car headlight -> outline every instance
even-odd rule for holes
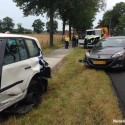
[[[120,57],[124,55],[125,51],[120,51],[122,52],[119,52],[113,55],[112,58],[115,58]]]
[[[86,57],[89,57],[90,55],[90,53],[88,52],[86,52]]]

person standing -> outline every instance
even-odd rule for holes
[[[78,35],[74,36],[76,37],[76,46],[78,46],[78,39],[79,39]]]
[[[72,37],[72,47],[75,47],[76,45],[76,39],[74,35]]]
[[[65,49],[68,49],[69,44],[70,40],[69,36],[67,35],[65,38]]]

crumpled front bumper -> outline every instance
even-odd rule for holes
[[[51,68],[50,68],[48,63],[44,60],[45,65],[44,66],[44,70],[42,72],[41,71],[39,75],[42,77],[47,78],[51,78]]]
[[[118,58],[112,59],[103,60],[107,62],[106,63],[105,65],[97,65],[93,64],[93,60],[97,60],[96,59],[86,58],[81,62],[83,62],[85,66],[93,67],[100,68],[124,68],[125,65],[124,64],[123,60]]]

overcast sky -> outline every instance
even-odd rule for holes
[[[24,17],[23,14],[22,10],[20,10],[12,0],[1,0],[0,5],[0,20],[1,20],[6,17],[8,16],[8,17],[12,18],[15,24],[21,23],[23,27],[27,28],[32,29],[32,23],[33,23],[35,19],[41,19],[42,21],[42,22],[46,23],[47,21],[46,16],[42,17],[44,16],[35,17],[37,16],[32,16]],[[125,2],[125,0],[107,0],[107,5],[106,10],[109,10],[113,8],[114,5],[115,7],[115,4],[121,2]],[[96,19],[93,24],[95,25],[93,26],[96,26],[100,18],[101,20],[104,12],[99,12],[101,13],[97,13]],[[58,29],[61,30],[62,30],[62,22],[60,21],[58,21]]]

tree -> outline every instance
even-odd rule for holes
[[[24,34],[32,34],[34,32],[30,29],[24,29]]]
[[[70,10],[69,4],[67,2],[69,1],[64,1],[60,0],[58,4],[59,4],[58,7],[57,14],[59,15],[63,22],[63,29],[62,27],[63,31],[63,35],[62,33],[63,36],[65,32],[65,27],[67,20],[68,22],[68,17],[70,13],[69,9]]]
[[[6,18],[3,18],[2,26],[4,33],[6,31],[10,31],[11,32],[15,24],[13,22],[12,18],[8,17],[4,17]]]
[[[71,1],[67,0],[60,0],[60,5],[58,5],[58,12],[60,16],[60,17],[63,21],[63,35],[65,31],[65,25],[67,21],[69,25],[69,32],[70,30],[71,32],[71,27],[75,28],[77,31],[80,30],[84,30],[91,27],[92,25],[92,23],[94,19],[94,17],[96,13],[99,9],[103,9],[105,6],[105,1],[103,0],[93,0],[95,1],[87,0],[69,0]],[[71,34],[70,32],[68,33]]]
[[[103,16],[103,20],[99,20],[98,26],[97,27],[103,26],[101,27],[107,27],[109,31],[109,34],[113,34],[111,32],[111,28],[114,29],[110,26],[114,26],[110,23],[112,23],[112,16],[111,16],[113,12],[111,11],[113,10],[110,10],[106,11],[106,12]]]
[[[4,21],[0,20],[0,32],[3,32],[3,22]]]
[[[108,11],[105,11],[107,12],[103,15],[103,19],[99,22],[99,25],[106,26],[111,28],[111,33],[115,35],[121,35],[122,34],[122,30],[123,30],[122,26],[124,26],[123,23],[124,16],[125,12],[125,3],[123,2],[119,2],[121,3],[118,3],[114,6],[112,10]]]
[[[72,11],[72,16],[70,16],[71,23],[73,27],[77,30],[85,29],[84,30],[87,28],[92,28],[93,24],[92,24],[94,20],[96,14],[100,9],[102,10],[104,9],[106,4],[105,5],[105,0],[81,0],[79,1],[75,0],[75,7]]]
[[[24,28],[23,28],[21,23],[18,23],[17,26],[17,33],[22,34],[24,33]]]
[[[39,33],[43,32],[44,28],[42,28],[46,25],[39,19],[38,19],[34,21],[32,25],[32,26],[34,30],[34,32]]]
[[[53,19],[54,13],[57,7],[57,5],[56,5],[58,1],[59,0],[13,0],[16,4],[16,5],[20,7],[20,9],[22,9],[25,16],[32,15],[42,15],[46,10],[49,11],[50,15],[50,46],[53,46]]]
[[[104,6],[104,2],[105,0],[71,0],[45,0],[13,0],[17,5],[18,6],[23,10],[25,16],[32,15],[39,15],[45,13],[43,12],[47,12],[49,13],[50,21],[50,46],[53,46],[53,20],[55,12],[58,10],[58,11],[61,16],[60,16],[64,23],[64,25],[66,21],[69,22],[69,26],[71,30],[71,26],[77,28],[79,27],[77,26],[82,23],[83,24],[82,27],[86,25],[87,22],[90,22],[87,24],[92,24],[95,14],[98,10]],[[84,14],[86,14],[88,20],[86,22],[85,23],[83,19],[85,19]],[[80,23],[78,24],[79,20],[80,18],[81,20]],[[74,21],[77,19],[77,22]],[[81,19],[81,15],[82,17],[82,19]],[[76,15],[78,14],[79,16]],[[85,13],[82,13],[83,12]],[[90,16],[87,16],[88,15]]]
[[[125,12],[119,19],[119,28],[121,32],[120,34],[123,35],[125,35]]]
[[[59,23],[55,20],[54,19],[53,26],[53,33],[57,32],[58,24]],[[50,21],[46,23],[46,26],[47,32],[50,32]]]
[[[14,29],[13,28],[12,33],[21,34],[31,34],[32,32],[33,31],[29,29],[25,29],[24,26],[23,28],[21,23],[20,23],[17,24],[17,29]]]

